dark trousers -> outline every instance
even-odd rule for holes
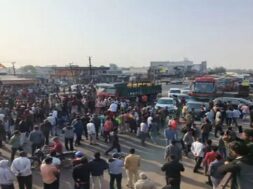
[[[116,179],[117,189],[121,189],[122,174],[110,174],[110,189],[114,189],[114,184]]]
[[[220,132],[223,132],[222,127],[221,125],[216,125],[215,128],[215,137],[217,137],[218,130]]]
[[[43,134],[45,138],[45,144],[48,145],[49,145],[49,132],[44,132]]]
[[[90,189],[90,183],[87,183],[83,184],[77,184],[79,185],[75,184],[75,189]]]
[[[65,138],[65,147],[67,151],[71,150],[72,152],[74,148],[73,147],[73,143],[74,139],[72,138]]]
[[[202,133],[202,143],[204,143],[205,144],[209,137],[209,133]]]
[[[35,150],[41,148],[41,144],[32,144],[32,155],[34,155]]]
[[[59,187],[57,179],[56,181],[52,182],[54,183],[48,184],[44,183],[43,186],[44,184],[44,189],[58,189]]]
[[[119,144],[114,144],[116,145],[113,145],[104,153],[107,154],[115,148],[117,149],[117,152],[121,152],[121,148]]]
[[[202,163],[203,157],[196,157],[195,160],[195,166],[193,171],[196,172],[197,172],[200,167],[201,163]]]
[[[17,180],[19,185],[19,189],[32,189],[32,175],[28,175],[30,176],[17,176]]]
[[[12,184],[10,185],[1,185],[1,189],[14,189],[14,185]]]
[[[166,176],[166,183],[167,185],[171,185],[171,189],[180,189],[180,185],[181,181],[180,179],[177,179],[169,177]]]
[[[81,141],[80,143],[81,139],[82,136],[78,134],[76,136],[75,145],[81,145]]]
[[[237,128],[238,125],[237,118],[233,118],[233,125],[234,123]]]
[[[146,136],[147,138],[147,133],[143,132],[140,132],[141,144],[144,145],[145,144]]]
[[[11,148],[11,161],[13,161],[15,157],[15,155],[18,150],[17,148]]]

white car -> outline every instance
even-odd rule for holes
[[[173,97],[173,95],[181,94],[181,89],[177,88],[170,88],[168,92],[168,97]]]
[[[177,110],[176,103],[174,99],[169,97],[161,97],[163,98],[159,98],[155,106],[156,109],[161,108],[167,108],[169,112],[170,111],[175,111]]]

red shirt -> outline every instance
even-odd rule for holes
[[[219,153],[212,151],[207,153],[206,153],[204,161],[205,163],[206,161],[207,165],[211,165],[209,164],[214,161],[216,159],[216,155]]]
[[[55,151],[57,153],[62,154],[63,150],[63,145],[59,142],[54,142],[52,149],[52,151]]]

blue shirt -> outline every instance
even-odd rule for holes
[[[122,174],[124,164],[123,160],[118,159],[114,158],[110,160],[109,161],[109,173],[112,174]]]

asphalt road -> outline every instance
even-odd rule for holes
[[[159,139],[159,145],[155,145],[148,142],[146,146],[144,147],[140,145],[140,140],[134,135],[124,134],[120,134],[120,142],[123,152],[128,152],[130,148],[136,148],[136,154],[138,154],[142,157],[140,171],[143,171],[147,173],[148,177],[156,183],[158,189],[165,185],[164,173],[160,169],[164,161],[163,159],[165,142],[161,136]],[[194,163],[192,159],[184,157],[182,161],[186,169],[182,177],[182,189],[196,189],[211,188],[204,184],[206,180],[205,176],[198,174],[193,174],[192,170]],[[94,152],[99,151],[102,155],[109,146],[102,141],[98,141],[98,145],[89,145],[89,141],[83,141],[81,146],[75,149],[85,152],[88,157],[92,157]],[[73,189],[73,182],[71,174],[73,169],[69,168],[70,169],[61,169],[60,185],[60,189]],[[33,189],[42,189],[42,183],[40,174],[39,170],[33,170]],[[5,157],[10,158],[10,152],[9,147],[8,145],[1,151]],[[105,174],[105,180],[104,189],[109,189],[109,176],[107,172]],[[124,172],[122,187],[126,189],[126,176]],[[104,159],[109,158],[107,157],[103,157]]]

